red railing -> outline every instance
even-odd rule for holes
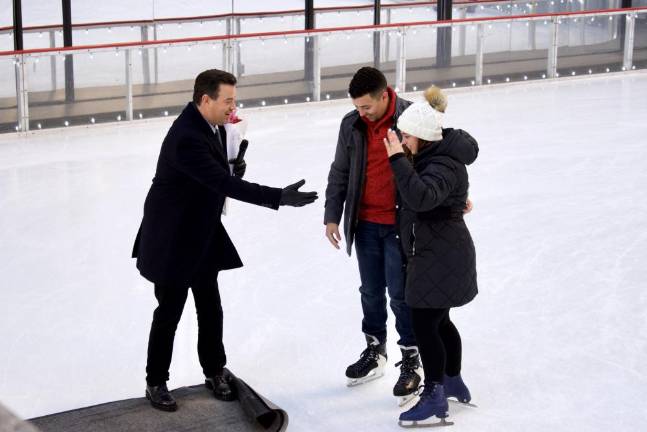
[[[292,36],[365,30],[376,30],[393,28],[434,25],[439,26],[446,26],[454,24],[465,24],[487,22],[495,22],[515,20],[537,20],[546,19],[558,16],[562,17],[594,15],[623,14],[634,12],[647,12],[647,7],[637,7],[639,8],[616,9],[601,9],[585,11],[557,13],[535,14],[508,16],[458,19],[443,21],[426,21],[406,22],[376,25],[350,26],[344,27],[324,28],[309,30],[300,30],[252,33],[233,35],[224,35],[160,40],[117,43],[35,49],[31,49],[16,51],[0,51],[0,56],[12,56],[24,54],[34,54],[54,52],[68,52],[106,49],[154,46],[166,46],[180,44],[255,38],[270,38],[284,36]]]
[[[266,17],[288,15],[299,15],[304,13],[304,9],[293,9],[291,10],[256,12],[232,13],[198,16],[178,17],[174,17],[144,20],[129,20],[82,23],[71,24],[73,29],[82,29],[125,26],[146,25],[153,25],[159,23],[194,22],[213,20],[227,18],[248,18],[253,17],[257,18]],[[454,5],[502,4],[517,3],[540,2],[543,0],[455,0]],[[344,6],[315,8],[315,13],[320,12],[350,11],[361,10],[372,10],[374,5],[360,5],[358,6]],[[436,5],[438,1],[431,1],[429,2],[416,2],[382,5],[382,9],[394,9],[416,7],[426,7]],[[33,32],[47,30],[54,30],[62,28],[62,24],[50,24],[52,25],[29,26],[23,27],[23,31],[28,32]],[[13,30],[14,26],[8,26],[4,27],[0,27],[0,32],[7,32]]]

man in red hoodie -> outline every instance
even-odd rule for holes
[[[403,360],[395,364],[400,367],[400,376],[393,390],[395,396],[405,398],[412,395],[419,385],[421,368],[416,343],[411,324],[410,311],[404,300],[405,266],[396,224],[397,209],[396,188],[383,140],[389,129],[395,127],[398,116],[412,103],[398,97],[388,85],[383,73],[373,67],[363,67],[356,72],[349,85],[349,92],[356,109],[346,115],[341,123],[335,157],[329,173],[325,207],[326,238],[338,249],[340,240],[339,225],[343,214],[347,252],[350,256],[354,240],[359,267],[361,283],[360,291],[363,314],[362,328],[367,344],[358,361],[349,366],[346,371],[349,385],[360,384],[382,376],[387,358],[386,350],[387,322],[386,293],[387,287],[394,316]]]

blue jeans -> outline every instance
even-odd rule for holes
[[[410,308],[406,304],[404,299],[405,279],[405,265],[394,225],[386,225],[363,221],[359,221],[355,235],[355,245],[359,267],[361,282],[360,290],[363,313],[362,330],[365,334],[377,337],[380,342],[385,342],[387,334],[386,325],[387,320],[386,297],[386,290],[387,286],[390,299],[390,306],[395,316],[396,329],[400,337],[397,344],[405,346],[415,346],[416,342],[412,327]]]

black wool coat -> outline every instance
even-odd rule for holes
[[[413,164],[401,153],[390,158],[400,198],[399,227],[402,246],[407,258],[407,277],[405,291],[405,301],[412,308],[448,308],[461,306],[472,300],[477,295],[477,285],[474,243],[463,219],[463,214],[469,186],[466,166],[476,159],[478,152],[477,142],[467,133],[461,130],[443,129],[443,139],[424,148],[414,156]]]
[[[221,221],[221,216],[225,199],[227,197],[275,209],[279,207],[281,190],[248,182],[231,175],[226,152],[209,125],[193,103],[189,103],[172,125],[163,141],[154,178],[144,204],[144,215],[134,244],[132,256],[137,259],[137,267],[142,275],[153,283],[171,285],[190,285],[198,269],[203,275],[206,268],[215,281],[218,271],[242,267],[241,260]],[[226,142],[224,128],[220,128],[222,142]]]

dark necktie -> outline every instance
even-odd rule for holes
[[[227,148],[225,140],[223,136],[225,131],[221,129],[221,126],[216,126],[216,131],[215,136],[216,134],[216,139],[225,156],[225,159],[227,159]]]

